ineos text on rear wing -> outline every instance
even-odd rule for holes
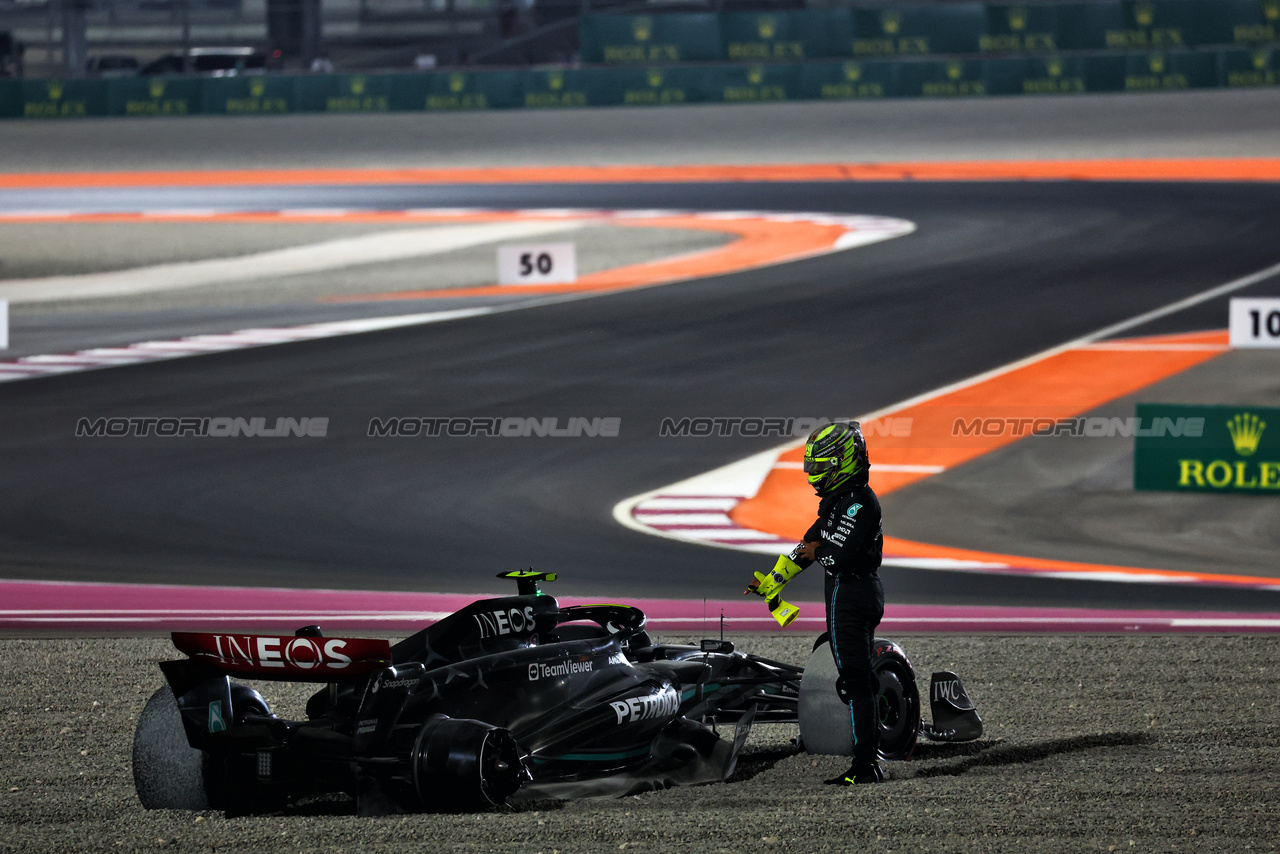
[[[192,659],[222,672],[273,680],[331,682],[368,674],[388,666],[393,662],[388,640],[341,638],[192,633],[176,632],[171,635],[175,647]]]

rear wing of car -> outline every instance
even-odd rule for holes
[[[390,644],[388,640],[308,636],[289,636],[174,632],[171,636],[175,647],[194,661],[221,674],[279,681],[335,682],[363,676],[386,667],[393,663]]]
[[[320,635],[317,627],[306,627],[293,636],[178,632],[171,634],[174,646],[188,657],[159,663],[173,692],[190,746],[205,750],[255,716],[273,719],[259,694],[247,685],[232,682],[230,676],[261,680],[336,683],[368,678],[370,674],[390,667],[393,658],[388,640],[326,637]]]

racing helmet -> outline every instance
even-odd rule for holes
[[[809,483],[820,497],[832,495],[848,487],[867,484],[870,463],[866,445],[859,421],[841,421],[821,426],[814,430],[806,440],[803,467]]]

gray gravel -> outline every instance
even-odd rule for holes
[[[366,819],[342,814],[343,804],[326,804],[284,815],[228,819],[217,813],[144,812],[134,796],[129,763],[133,725],[147,697],[162,681],[153,663],[168,654],[166,640],[0,640],[0,740],[0,851],[431,851],[571,852],[639,849],[646,852],[879,851],[890,852],[1277,850],[1280,821],[1274,808],[1280,727],[1275,715],[1280,637],[898,637],[912,659],[922,686],[933,669],[955,669],[965,680],[987,723],[986,736],[972,745],[921,745],[913,761],[889,764],[891,780],[882,786],[836,790],[819,781],[843,769],[842,760],[794,753],[791,725],[757,726],[737,772],[728,784],[665,791],[616,800],[540,804],[537,810]],[[801,664],[807,655],[808,637],[740,637],[738,648]],[[284,714],[294,714],[305,689],[271,684],[268,699]]]

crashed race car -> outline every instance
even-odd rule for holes
[[[619,796],[674,786],[724,781],[730,776],[754,722],[798,723],[801,745],[812,753],[850,753],[850,716],[835,690],[836,672],[822,637],[806,669],[735,651],[732,642],[712,639],[693,646],[652,643],[641,610],[620,604],[563,606],[538,588],[555,574],[520,571],[500,576],[517,579],[520,595],[475,602],[402,641],[324,637],[316,625],[299,629],[294,636],[173,633],[174,645],[188,657],[159,664],[168,682],[149,699],[135,731],[133,763],[136,788],[143,807],[254,813],[278,811],[301,799],[338,793],[353,797],[359,815],[471,811],[540,800]],[[888,759],[909,759],[919,736],[963,741],[981,735],[981,721],[954,673],[934,674],[931,699],[935,722],[922,728],[914,671],[896,643],[877,640],[875,669],[880,681],[881,754]],[[307,701],[305,721],[286,720],[273,714],[259,692],[230,677],[327,683]]]

